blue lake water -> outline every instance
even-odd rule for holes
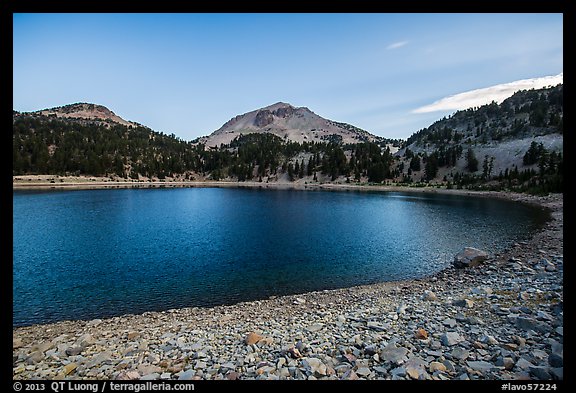
[[[272,295],[292,294],[385,281],[421,277],[439,271],[450,264],[455,253],[467,245],[494,252],[526,237],[544,222],[547,216],[542,210],[513,202],[477,197],[431,194],[240,189],[214,188],[177,188],[173,189],[140,189],[13,192],[13,326],[73,319],[88,319],[182,307],[219,305],[266,298]]]

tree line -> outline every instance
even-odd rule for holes
[[[359,181],[362,177],[377,183],[396,174],[391,168],[394,158],[388,149],[372,142],[342,145],[341,141],[317,142],[299,142],[286,141],[272,134],[260,133],[241,135],[228,144],[215,148],[207,148],[203,144],[184,141],[174,136],[155,131],[143,126],[108,125],[97,122],[79,122],[41,116],[30,116],[20,115],[13,118],[13,175],[36,174],[110,176],[138,179],[142,177],[163,179],[167,177],[182,176],[193,180],[195,173],[214,180],[230,177],[239,181],[260,180],[264,177],[287,173],[290,180],[322,174],[334,180],[342,176]],[[294,158],[299,155],[306,156],[307,160]]]

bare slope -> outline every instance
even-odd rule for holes
[[[271,133],[284,139],[296,142],[313,141],[317,142],[328,141],[341,138],[343,143],[356,143],[366,141],[380,141],[381,138],[361,129],[345,123],[340,123],[323,118],[305,107],[295,107],[286,103],[278,102],[278,103],[237,116],[228,121],[220,128],[207,137],[201,138],[201,142],[209,146],[217,146],[230,143],[233,139],[241,134],[258,133]]]
[[[33,115],[41,115],[50,117],[99,121],[108,123],[111,122],[129,126],[138,124],[133,122],[127,121],[120,117],[104,106],[90,103],[76,103],[63,106],[40,110],[30,113]]]

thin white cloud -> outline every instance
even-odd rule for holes
[[[404,46],[409,42],[407,41],[400,41],[398,42],[393,43],[389,45],[388,45],[386,49],[389,50],[391,50],[399,48]]]
[[[563,73],[553,76],[548,76],[537,78],[526,79],[479,89],[468,91],[443,98],[431,104],[423,106],[412,111],[412,113],[427,113],[439,111],[460,110],[485,105],[493,101],[500,103],[509,97],[513,95],[516,91],[530,89],[537,89],[549,86],[554,86],[563,82]]]

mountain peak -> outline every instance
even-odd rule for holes
[[[55,107],[34,112],[32,113],[35,114],[60,118],[68,118],[101,121],[109,121],[124,125],[133,125],[136,123],[129,122],[118,116],[112,111],[105,106],[91,103],[74,103],[58,107]]]
[[[295,108],[294,106],[288,103],[282,102],[278,102],[276,103],[260,109],[261,110],[268,110],[273,111],[282,108]]]
[[[259,133],[271,133],[283,139],[301,143],[306,142],[341,141],[345,143],[355,143],[367,141],[374,141],[382,139],[363,130],[345,123],[340,123],[323,118],[305,107],[295,107],[288,103],[282,102],[277,103],[234,117],[227,122],[220,128],[201,141],[209,146],[228,144],[235,138],[242,134]]]

